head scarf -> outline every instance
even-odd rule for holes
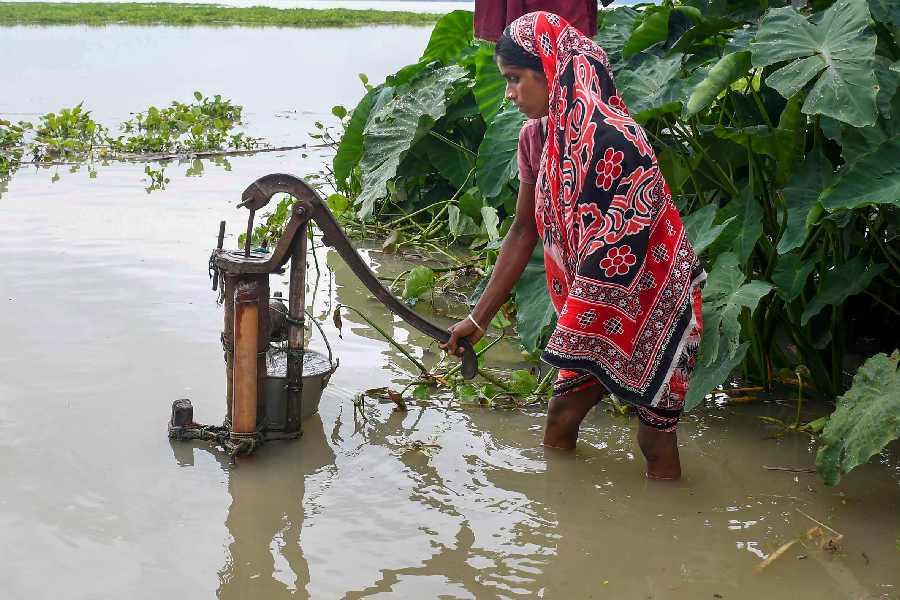
[[[601,48],[556,14],[540,11],[524,15],[509,25],[509,35],[518,46],[540,58],[549,88],[548,133],[536,186],[535,217],[544,248],[548,288],[559,318],[542,358],[560,369],[586,372],[596,377],[619,398],[640,406],[657,406],[692,330],[697,324],[691,304],[691,288],[705,278],[644,130],[633,120],[615,86],[608,58]]]

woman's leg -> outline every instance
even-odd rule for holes
[[[677,433],[673,431],[663,431],[646,424],[642,421],[639,425],[638,434],[638,443],[647,463],[647,469],[646,474],[648,478],[662,480],[678,480],[681,476],[681,468],[677,440]]]
[[[589,410],[599,402],[603,388],[598,385],[591,385],[585,389],[573,391],[562,395],[556,395],[551,398],[548,409],[543,445],[552,448],[570,450],[575,448],[580,425]]]

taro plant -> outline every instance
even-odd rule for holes
[[[900,271],[900,93],[900,5],[882,0],[819,0],[797,7],[781,0],[667,0],[661,4],[619,8],[601,13],[597,39],[609,55],[618,87],[634,117],[647,129],[688,230],[710,273],[704,292],[705,327],[699,363],[688,399],[689,410],[735,372],[768,388],[778,381],[780,372],[808,372],[803,391],[834,399],[850,386],[850,375],[866,356],[895,349]],[[373,86],[366,81],[366,94],[353,110],[337,109],[344,131],[333,162],[333,183],[354,209],[347,221],[356,233],[389,237],[390,247],[446,248],[455,242],[475,254],[459,259],[486,275],[513,211],[516,186],[516,140],[523,118],[503,101],[503,82],[493,61],[493,46],[472,39],[472,14],[459,10],[440,19],[420,60]],[[536,256],[520,283],[510,308],[518,310],[518,333],[527,350],[536,351],[554,316],[544,290],[542,266]],[[864,388],[860,393],[896,417],[898,408]],[[880,432],[890,424],[873,422],[870,427]]]

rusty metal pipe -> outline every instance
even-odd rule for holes
[[[307,254],[308,240],[304,226],[295,240],[292,248],[289,291],[289,310],[292,320],[288,332],[288,346],[289,350],[287,367],[288,403],[287,425],[286,430],[290,432],[302,432],[302,411],[303,363],[305,331],[306,280]]]
[[[257,427],[258,377],[259,313],[260,285],[256,280],[243,280],[238,282],[234,295],[234,342],[232,429],[233,433],[254,433]]]

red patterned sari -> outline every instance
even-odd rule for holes
[[[608,59],[601,47],[553,13],[535,12],[520,17],[509,26],[512,39],[527,52],[540,57],[550,89],[547,136],[536,186],[535,212],[537,227],[543,241],[548,290],[560,318],[541,359],[561,370],[555,393],[562,394],[600,383],[616,397],[638,407],[642,420],[659,429],[673,429],[680,412],[698,348],[701,327],[699,286],[705,278],[643,128],[632,119],[614,84]]]

